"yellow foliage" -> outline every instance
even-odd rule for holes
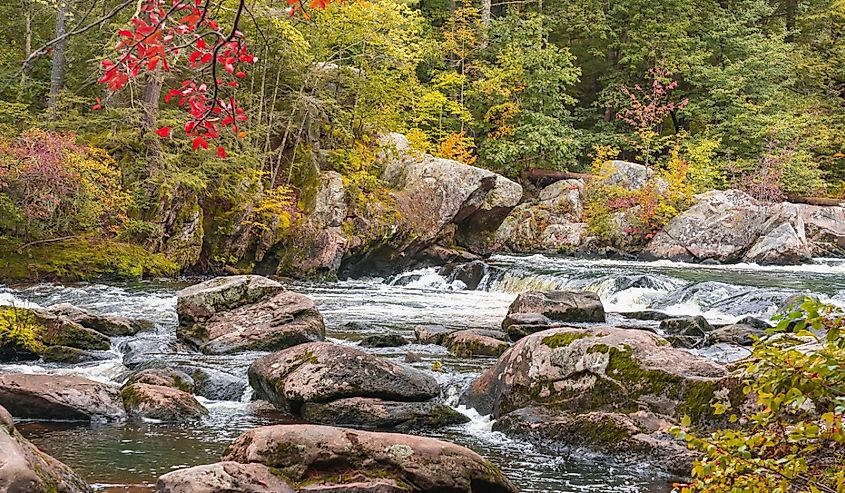
[[[440,144],[440,148],[436,155],[443,158],[455,160],[466,164],[471,165],[476,161],[476,156],[473,155],[474,145],[473,138],[467,137],[463,131],[458,133],[453,133],[447,136]]]
[[[604,164],[608,161],[616,159],[620,153],[620,151],[612,146],[607,145],[593,146],[592,159],[592,170],[593,174],[600,174],[602,169],[604,168]]]
[[[247,222],[265,231],[286,231],[292,224],[293,208],[294,200],[293,191],[290,187],[284,186],[281,186],[265,191],[253,210]]]

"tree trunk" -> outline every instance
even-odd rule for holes
[[[488,44],[488,34],[491,21],[491,12],[492,0],[481,0],[481,7],[480,18],[482,29],[480,45],[481,48],[486,48]]]
[[[26,0],[22,0],[21,5],[22,9],[24,12],[25,32],[24,41],[24,56],[27,57],[31,54],[32,48],[32,15],[30,3]],[[26,82],[26,70],[21,70],[21,86]]]
[[[142,112],[140,124],[140,131],[142,140],[147,136],[149,132],[157,127],[157,119],[159,111],[161,90],[162,90],[162,74],[158,71],[150,75],[143,89],[141,105]],[[152,176],[155,172],[161,160],[162,152],[161,142],[157,137],[153,136],[149,142],[148,176]]]
[[[65,24],[68,7],[68,3],[60,1],[57,5],[57,10],[55,30],[55,37],[60,39],[53,47],[53,52],[51,78],[51,83],[49,93],[48,107],[54,110],[57,108],[59,100],[58,96],[64,85],[65,67],[65,51],[67,43],[67,39],[62,37],[66,35],[66,28]]]

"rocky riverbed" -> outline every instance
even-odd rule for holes
[[[2,365],[3,402],[17,421],[8,436],[25,448],[27,439],[98,489],[112,491],[151,490],[159,477],[183,467],[206,467],[166,476],[166,492],[211,476],[262,482],[265,467],[278,467],[277,462],[246,459],[248,452],[226,447],[261,425],[277,444],[304,445],[314,436],[325,442],[334,429],[294,425],[295,435],[275,426],[306,421],[331,426],[386,430],[445,440],[479,452],[467,464],[490,460],[520,491],[668,491],[668,482],[686,458],[663,432],[690,404],[700,411],[701,384],[724,378],[723,362],[747,355],[738,326],[751,331],[796,294],[812,294],[837,303],[845,301],[845,268],[835,262],[803,267],[695,267],[672,263],[596,262],[537,257],[495,257],[482,265],[463,264],[440,271],[422,269],[391,278],[310,284],[280,284],[258,278],[234,284],[231,278],[214,280],[204,287],[220,294],[242,285],[236,298],[224,294],[191,301],[191,290],[175,293],[195,282],[127,285],[43,285],[3,289],[0,298],[20,311],[68,303],[91,313],[52,308],[52,316],[105,336],[109,347],[65,350],[88,361],[71,363],[49,360],[42,353]],[[88,344],[102,339],[78,329],[79,340],[44,339],[44,349]],[[445,480],[488,481],[509,492],[509,482],[474,476],[481,470],[468,466]],[[617,373],[629,362],[643,362],[624,394],[614,394],[612,383],[632,377]],[[520,384],[523,370],[515,361],[525,361],[549,377]],[[409,481],[389,458],[376,460],[394,481]],[[603,377],[590,383],[566,372],[586,365]],[[658,394],[671,399],[644,408],[630,403]],[[404,450],[429,446],[415,438],[413,442],[392,444]],[[655,389],[654,372],[677,383]],[[340,481],[319,468],[306,476]],[[385,480],[364,475],[340,479],[353,482]],[[289,486],[302,488],[301,479],[288,477]],[[567,396],[567,389],[578,388],[579,400]],[[97,315],[110,315],[107,330]],[[269,302],[274,309],[248,309]]]

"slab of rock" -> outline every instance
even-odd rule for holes
[[[712,325],[702,316],[693,316],[689,317],[675,317],[662,320],[659,328],[667,335],[667,339],[674,345],[678,347],[692,348],[704,345],[708,335],[713,329]]]
[[[0,317],[7,319],[29,332],[32,343],[27,345],[19,344],[5,344],[0,347],[0,361],[37,359],[45,349],[51,346],[64,346],[86,351],[91,350],[108,350],[111,346],[109,338],[93,330],[84,327],[66,317],[62,316],[40,309],[0,307]]]
[[[149,368],[138,372],[132,375],[123,386],[129,386],[138,383],[175,388],[184,392],[193,393],[195,388],[195,383],[193,378],[183,371],[173,368]]]
[[[380,348],[393,347],[398,347],[408,345],[409,341],[399,334],[378,334],[363,338],[360,344],[364,347]]]
[[[290,412],[306,402],[322,403],[349,397],[368,397],[407,402],[424,401],[439,396],[440,389],[435,379],[416,369],[380,358],[356,348],[329,343],[311,343],[300,345],[259,358],[248,369],[249,381],[257,396],[272,403],[280,410]]]
[[[72,420],[116,420],[123,419],[125,415],[117,387],[93,381],[82,377],[70,375],[38,375],[14,373],[1,373],[0,378],[0,403],[18,418]]]
[[[116,316],[95,314],[83,309],[67,303],[53,305],[47,308],[48,311],[57,315],[62,316],[85,327],[96,331],[107,336],[122,336],[133,335],[142,330],[147,330],[153,327],[153,323],[149,321],[137,320]]]
[[[461,357],[484,356],[499,356],[509,348],[509,344],[500,339],[481,334],[476,331],[470,329],[451,333],[444,338],[443,345],[447,347],[452,354]]]
[[[337,470],[347,471],[354,476],[359,475],[369,481],[376,479],[393,479],[407,486],[409,492],[424,493],[514,493],[518,490],[497,467],[476,453],[463,447],[431,438],[390,433],[381,433],[314,425],[278,425],[257,428],[241,436],[227,449],[224,460],[246,463],[259,463],[280,470],[294,482],[311,481],[316,479],[343,484],[337,477]]]
[[[177,293],[177,312],[179,316],[180,325],[187,326],[210,319],[215,314],[243,306],[257,303],[285,290],[284,286],[277,282],[261,276],[251,275],[237,275],[239,276],[220,277],[191,286],[182,290]]]
[[[121,395],[127,414],[131,417],[139,419],[149,419],[166,422],[174,422],[194,420],[199,419],[208,414],[207,409],[199,403],[193,395],[175,388],[143,383],[133,383],[122,388]]]
[[[767,334],[765,330],[750,325],[738,323],[720,327],[713,330],[707,336],[708,342],[713,343],[730,343],[742,346],[750,346],[754,344],[756,338],[764,338]]]
[[[651,310],[644,310],[640,311],[628,312],[624,312],[618,313],[624,317],[637,320],[660,321],[668,319],[673,317],[668,314],[659,311]]]
[[[283,479],[277,475],[268,467],[258,463],[244,464],[229,461],[199,466],[173,471],[162,476],[158,479],[155,493],[295,493],[294,489]]]
[[[113,356],[107,352],[100,352],[90,351],[64,346],[47,346],[41,353],[42,360],[46,362],[74,364],[109,359]]]
[[[181,325],[177,330],[177,337],[190,343],[206,354],[222,354],[252,350],[273,351],[304,343],[325,340],[325,327],[323,318],[309,297],[285,290],[264,300],[219,312],[201,322],[194,323],[189,326]]]
[[[413,328],[418,342],[422,344],[430,344],[441,345],[445,337],[446,336],[456,331],[457,329],[448,328],[441,325],[419,325]]]
[[[403,429],[422,427],[438,427],[469,422],[469,418],[448,406],[433,401],[417,402],[398,402],[372,398],[354,397],[341,399],[325,403],[305,403],[301,411],[301,417],[309,422],[329,425],[352,426],[363,428],[386,429],[390,428]]]
[[[728,373],[724,367],[714,362],[671,347],[663,338],[645,331],[602,327],[585,329],[559,328],[537,333],[521,339],[490,369],[474,380],[462,398],[462,402],[496,418],[522,407],[535,406],[578,412],[601,411],[613,412],[638,410],[642,407],[657,414],[679,419],[683,413],[695,409],[706,415],[708,406],[699,401],[709,402],[715,390]]]
[[[42,452],[27,440],[16,430],[11,416],[7,410],[0,406],[0,491],[7,493],[88,493],[92,490],[83,479],[77,475],[68,467],[59,461]]]
[[[554,321],[567,322],[605,322],[605,316],[604,309],[599,296],[592,292],[579,290],[562,290],[560,291],[532,291],[520,293],[508,309],[508,318],[517,313],[540,314]],[[507,331],[508,327],[503,325],[503,329]]]

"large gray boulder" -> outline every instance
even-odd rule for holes
[[[120,420],[126,416],[119,396],[119,389],[115,386],[97,382],[82,377],[71,375],[42,375],[11,373],[1,373],[0,378],[0,404],[19,418],[69,420]]]
[[[406,402],[425,401],[439,396],[440,389],[435,379],[418,370],[373,355],[353,347],[329,343],[311,343],[300,345],[259,358],[250,366],[248,373],[250,384],[259,398],[269,401],[281,410],[291,412],[308,402],[323,403],[350,397],[367,397]]]
[[[805,234],[811,245],[813,257],[845,257],[845,205],[834,207],[827,207],[799,204],[798,206],[800,215],[805,227]]]
[[[88,493],[92,490],[85,481],[64,464],[41,451],[27,440],[16,430],[11,416],[7,410],[0,406],[0,491],[7,493]]]
[[[580,290],[560,290],[558,291],[532,291],[520,293],[509,307],[507,316],[503,323],[502,328],[510,334],[515,332],[509,328],[525,321],[529,318],[524,315],[516,316],[518,314],[531,314],[530,320],[542,321],[541,316],[553,322],[605,322],[604,308],[598,295],[592,292]]]
[[[239,276],[218,277],[180,290],[177,294],[177,309],[180,325],[187,326],[207,321],[215,314],[262,301],[285,290],[284,286],[277,282],[261,276],[251,275],[237,275]]]
[[[316,491],[337,491],[344,492],[379,491],[419,493],[514,493],[518,490],[497,467],[473,451],[457,445],[430,438],[392,433],[381,433],[314,425],[278,425],[258,428],[246,433],[232,443],[226,452],[224,460],[247,464],[257,463],[276,469],[305,491],[310,491],[305,485],[321,484],[325,488]],[[349,483],[360,483],[359,489],[344,489],[343,485]],[[339,470],[346,474],[337,476]]]
[[[611,160],[605,162],[602,166],[599,175],[598,183],[602,185],[620,187],[630,191],[638,190],[650,184],[654,183],[659,191],[668,188],[668,184],[661,178],[655,176],[656,174],[653,169],[637,163],[619,160]]]
[[[295,493],[294,489],[271,469],[264,465],[255,463],[245,464],[229,461],[181,469],[167,473],[159,478],[156,485],[156,493]]]
[[[259,276],[235,276],[216,279],[183,290],[178,293],[177,309],[180,321],[177,337],[193,345],[203,352],[209,354],[222,354],[253,350],[276,350],[307,342],[320,341],[325,338],[325,326],[322,316],[308,297],[284,289],[279,283]]]
[[[417,427],[438,427],[469,422],[469,418],[448,406],[434,401],[408,402],[388,401],[376,398],[354,397],[335,400],[326,403],[306,402],[301,411],[301,417],[307,421],[316,423],[346,426],[353,425],[360,428],[385,429],[409,429]]]

